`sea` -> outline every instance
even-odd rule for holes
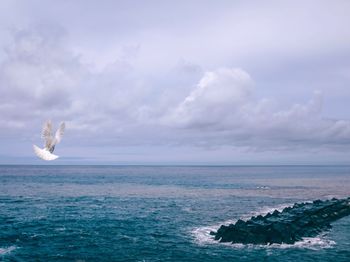
[[[350,217],[343,218],[333,223],[331,229],[313,238],[306,238],[294,244],[251,245],[219,243],[210,235],[210,231],[215,231],[223,224],[229,224],[241,219],[247,219],[254,215],[263,214],[292,205],[296,202],[312,201],[317,199],[344,198],[350,196],[350,166],[50,166],[1,165],[0,170],[0,261],[138,261],[142,262],[161,261],[302,261],[350,261]]]

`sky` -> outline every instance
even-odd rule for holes
[[[43,146],[41,131],[43,123],[50,119],[57,128],[61,121],[66,121],[66,133],[54,152],[61,157],[50,164],[212,164],[216,165],[279,164],[349,164],[350,146],[350,1],[224,1],[189,0],[185,1],[116,1],[78,0],[74,1],[30,0],[2,0],[0,4],[0,164],[47,164],[34,156],[32,144]]]

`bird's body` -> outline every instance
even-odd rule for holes
[[[46,148],[42,149],[35,145],[33,145],[33,148],[36,155],[40,158],[44,160],[49,161],[57,159],[59,156],[53,154],[49,151]]]
[[[65,127],[65,123],[63,121],[60,125],[54,136],[52,134],[52,125],[51,121],[48,121],[44,124],[42,132],[42,137],[45,142],[43,150],[35,145],[33,145],[33,148],[36,155],[40,158],[48,161],[57,159],[59,156],[52,154],[54,151],[56,145],[61,141],[64,131]]]

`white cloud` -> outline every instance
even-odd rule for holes
[[[72,95],[74,94],[74,88],[80,84],[83,73],[77,57],[69,53],[61,42],[63,35],[63,31],[50,27],[40,26],[30,30],[20,30],[15,33],[12,44],[6,50],[6,57],[0,65],[0,89],[1,93],[0,100],[1,104],[0,111],[3,120],[10,119],[18,123],[18,127],[29,123],[37,118],[56,117],[64,117],[73,105]]]
[[[1,124],[5,132],[14,128],[35,128],[35,125],[40,126],[44,120],[51,119],[59,121],[66,120],[71,127],[80,129],[84,127],[89,131],[96,131],[98,125],[102,130],[109,126],[124,126],[128,124],[131,118],[136,118],[138,109],[147,93],[147,88],[143,88],[142,79],[134,73],[133,67],[126,59],[130,56],[135,56],[136,48],[127,47],[122,57],[115,59],[115,62],[105,66],[100,72],[95,72],[90,69],[90,65],[83,63],[80,57],[72,52],[65,41],[66,33],[63,29],[54,25],[36,25],[28,29],[24,29],[14,32],[12,44],[6,48],[5,59],[0,64],[0,103]]]
[[[197,125],[202,127],[209,126],[216,126],[224,122],[229,115],[234,114],[244,105],[251,95],[252,80],[247,73],[240,69],[232,69],[222,68],[212,72],[206,72],[205,74],[196,87],[173,112],[170,120],[185,126],[193,126]]]

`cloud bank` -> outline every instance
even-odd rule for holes
[[[266,99],[254,99],[253,81],[249,74],[241,69],[233,68],[221,68],[214,71],[206,72],[196,87],[173,111],[168,118],[168,122],[182,128],[196,130],[200,133],[208,133],[213,135],[217,134],[218,142],[237,146],[241,145],[251,147],[259,150],[277,148],[291,149],[297,147],[313,148],[327,146],[348,149],[350,140],[350,121],[344,120],[327,119],[322,116],[322,93],[316,91],[310,101],[304,104],[295,104],[285,109],[275,109],[273,101]],[[215,138],[211,137],[211,143],[215,143]],[[223,137],[227,138],[222,141]]]
[[[116,153],[123,155],[122,150],[128,154],[124,159],[134,159],[132,154],[141,154],[143,158],[153,150],[155,160],[170,152],[198,160],[203,156],[203,162],[209,159],[220,160],[222,155],[231,155],[247,154],[253,158],[268,152],[272,157],[292,152],[296,155],[309,151],[309,157],[316,152],[325,158],[335,153],[344,158],[350,149],[350,124],[348,112],[344,106],[350,94],[347,85],[350,78],[347,56],[350,31],[343,26],[338,33],[332,30],[349,20],[340,10],[350,8],[349,4],[331,9],[339,16],[330,17],[324,4],[314,14],[329,17],[329,24],[321,22],[322,26],[333,37],[328,37],[318,30],[322,27],[301,13],[297,25],[305,24],[308,30],[293,31],[293,17],[285,12],[292,3],[266,10],[259,5],[253,10],[250,5],[233,6],[228,2],[226,11],[219,7],[206,9],[196,19],[192,19],[193,12],[185,13],[182,5],[174,9],[175,14],[184,14],[188,24],[162,14],[166,18],[163,25],[150,18],[159,15],[159,9],[124,17],[130,24],[130,32],[121,26],[122,22],[113,20],[112,24],[99,20],[96,27],[106,30],[94,31],[90,34],[67,13],[67,22],[59,18],[64,7],[55,13],[49,7],[45,7],[52,19],[41,13],[35,18],[25,11],[19,20],[24,26],[15,26],[0,32],[4,37],[0,44],[0,155],[4,156],[8,153],[13,156],[20,152],[26,157],[32,154],[24,149],[30,148],[29,144],[39,142],[41,124],[48,119],[67,122],[67,134],[65,138],[68,156],[89,157],[99,154],[113,161]],[[147,18],[144,24],[135,23],[138,16]],[[9,17],[3,16],[4,22],[14,23]],[[165,12],[171,7],[165,6],[158,7]],[[192,3],[188,8],[195,9],[199,6]],[[28,10],[32,7],[25,5],[22,10]],[[309,31],[316,37],[311,40]],[[74,10],[74,5],[68,10]]]
[[[59,30],[46,36],[45,28],[39,28],[35,31],[20,31],[15,34],[13,43],[7,50],[7,56],[0,66],[2,126],[7,129],[16,128],[26,129],[35,118],[37,124],[45,118],[66,119],[71,129],[82,130],[88,136],[100,135],[105,140],[113,140],[116,135],[128,137],[128,132],[141,137],[135,140],[153,140],[157,136],[157,130],[152,136],[149,134],[144,137],[136,130],[153,128],[167,134],[158,143],[176,142],[176,129],[180,131],[179,143],[186,140],[186,131],[194,144],[205,141],[211,146],[226,145],[250,147],[259,150],[270,149],[274,147],[314,147],[328,145],[334,145],[347,147],[350,140],[350,121],[325,119],[322,115],[322,93],[316,92],[311,100],[304,104],[294,104],[288,108],[280,109],[274,107],[274,102],[267,98],[257,99],[254,92],[256,85],[249,73],[239,68],[221,68],[204,72],[196,85],[185,88],[189,93],[180,95],[175,100],[160,93],[148,81],[147,77],[142,77],[125,58],[120,58],[99,72],[94,72],[75,55],[64,47],[62,40],[64,34]]]

